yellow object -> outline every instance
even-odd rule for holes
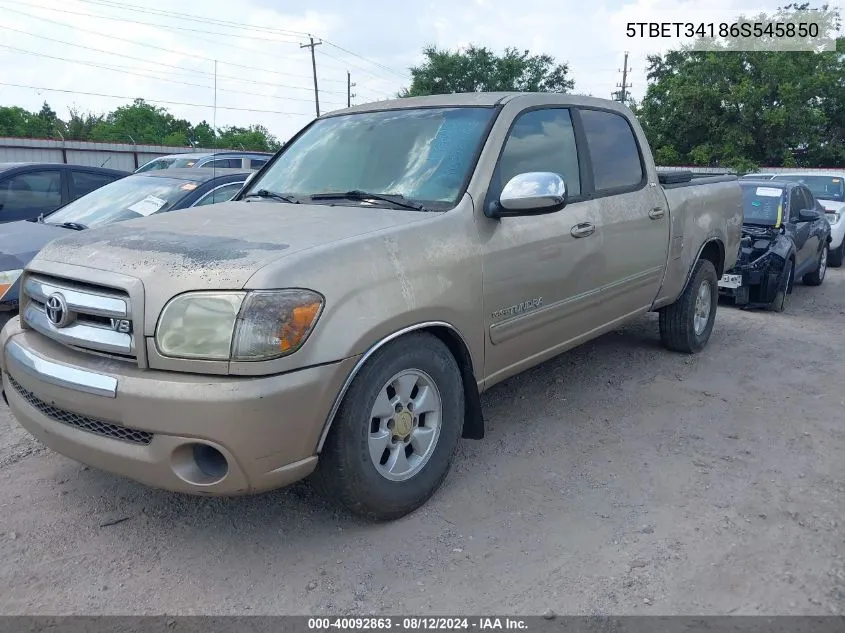
[[[779,228],[782,218],[782,204],[779,204],[777,210],[777,217],[775,225],[775,228]]]
[[[284,323],[279,336],[281,351],[288,351],[297,348],[301,343],[314,321],[322,305],[318,302],[298,306],[293,309],[290,319]]]

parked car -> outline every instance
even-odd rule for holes
[[[773,178],[779,181],[797,181],[805,185],[812,193],[822,207],[831,226],[831,234],[830,251],[828,257],[828,264],[833,267],[840,267],[845,257],[845,169],[840,173],[822,174],[810,172],[800,172],[779,174]]]
[[[126,176],[129,172],[97,167],[70,165],[59,163],[0,163],[0,224],[35,218],[40,214],[46,214],[103,186]],[[1,227],[0,234],[7,228]]]
[[[744,215],[739,257],[736,266],[726,272],[719,282],[720,294],[732,298],[736,305],[750,307],[765,307],[780,313],[785,309],[796,278],[802,278],[806,285],[820,285],[824,281],[827,265],[831,230],[823,211],[819,209],[811,191],[802,183],[777,180],[741,181]]]
[[[650,311],[659,311],[660,340],[667,349],[690,354],[705,348],[714,327],[720,274],[736,263],[742,218],[741,191],[735,175],[693,179],[690,173],[659,176],[641,126],[628,108],[618,102],[553,93],[475,93],[400,99],[325,114],[308,125],[231,201],[190,213],[171,213],[83,232],[51,242],[28,264],[22,280],[22,312],[0,334],[3,387],[13,414],[28,431],[61,454],[157,487],[203,495],[233,495],[277,488],[311,475],[322,490],[354,511],[377,520],[396,519],[422,505],[446,478],[459,438],[484,436],[480,391]]]
[[[102,187],[52,213],[41,221],[21,221],[4,225],[0,233],[0,325],[18,310],[18,280],[23,268],[38,251],[51,240],[66,236],[68,232],[103,226],[128,219],[193,207],[198,207],[229,200],[239,191],[252,172],[239,170],[185,169],[174,169],[133,174]]]
[[[198,168],[251,169],[256,170],[265,165],[274,154],[263,152],[250,152],[226,151],[225,152],[203,153],[179,153],[159,157],[139,167],[134,173],[140,173],[157,170],[187,168]]]

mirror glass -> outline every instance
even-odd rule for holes
[[[547,209],[563,206],[565,200],[566,188],[563,178],[558,174],[550,172],[527,172],[515,176],[505,185],[500,197],[500,206],[509,211],[525,211]]]

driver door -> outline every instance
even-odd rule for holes
[[[497,199],[503,187],[512,177],[525,172],[553,172],[563,177],[567,188],[567,205],[559,211],[537,216],[504,217],[494,222],[482,217],[478,223],[483,253],[483,289],[485,340],[485,375],[488,380],[501,380],[551,355],[566,343],[600,325],[601,310],[591,311],[583,309],[598,300],[597,291],[603,285],[605,269],[602,245],[603,232],[598,203],[581,195],[582,179],[571,114],[569,108],[552,107],[524,111],[516,118],[505,143],[488,192],[488,201]]]
[[[805,209],[812,208],[801,187],[793,187],[790,193],[789,208],[789,228],[796,246],[796,264],[795,277],[799,278],[806,270],[812,261],[817,251],[813,244],[813,238],[811,238],[811,223],[799,220],[800,211]]]

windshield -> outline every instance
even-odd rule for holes
[[[342,115],[316,121],[305,133],[289,145],[268,171],[250,184],[248,193],[266,190],[302,198],[321,193],[346,192],[356,190],[382,194],[399,194],[409,199],[427,203],[431,206],[449,207],[457,203],[488,125],[495,112],[493,108],[456,107],[442,108],[409,109]]]
[[[162,177],[140,176],[129,176],[104,186],[72,202],[51,214],[45,219],[45,223],[52,224],[77,223],[89,228],[119,221],[141,217],[168,210],[197,187],[201,183]]]
[[[779,227],[782,217],[782,212],[785,196],[784,190],[779,187],[754,186],[741,185],[743,193],[743,214],[745,223]]]
[[[841,177],[818,175],[795,175],[785,174],[776,176],[773,180],[784,181],[796,181],[801,183],[808,187],[816,198],[841,202],[845,200],[845,183]]]
[[[137,169],[135,173],[140,173],[155,170],[160,170],[174,168],[188,168],[193,166],[198,160],[194,158],[161,158],[152,161]]]

